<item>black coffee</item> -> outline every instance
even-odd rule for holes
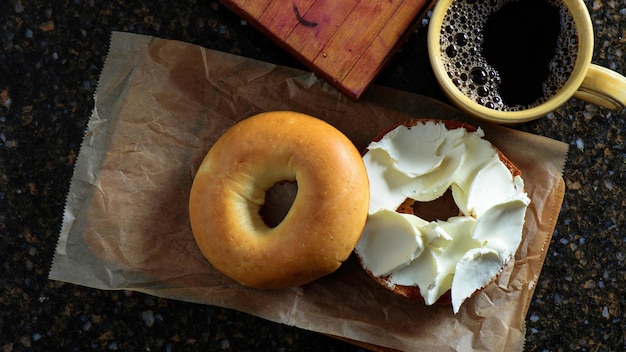
[[[493,109],[514,111],[529,108],[540,104],[552,96],[564,85],[573,69],[577,53],[577,35],[571,15],[561,0],[458,0],[453,3],[444,19],[440,41],[445,68],[453,82],[464,94],[481,104]]]

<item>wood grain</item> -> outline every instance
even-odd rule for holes
[[[290,1],[266,0],[222,0],[222,3],[258,29],[349,98],[356,101],[375,78],[403,42],[405,38],[423,16],[434,5],[434,0],[389,0],[385,1],[335,0],[294,0]]]

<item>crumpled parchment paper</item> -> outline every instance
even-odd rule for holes
[[[450,306],[425,306],[395,295],[369,278],[352,256],[337,272],[305,286],[282,290],[257,290],[243,287],[214,270],[203,257],[195,244],[189,225],[187,205],[189,190],[196,170],[205,154],[220,135],[237,121],[263,111],[290,110],[307,113],[327,121],[343,131],[361,151],[377,133],[397,122],[420,117],[465,119],[458,111],[429,98],[376,86],[371,87],[357,104],[348,100],[328,84],[309,73],[210,50],[186,43],[115,31],[96,93],[96,104],[78,157],[67,200],[63,223],[49,277],[53,279],[100,289],[133,290],[167,298],[231,308],[274,321],[330,335],[375,349],[419,350],[423,351],[522,350],[525,336],[525,317],[542,266],[563,198],[564,184],[561,174],[567,155],[567,144],[538,136],[473,121],[486,131],[486,138],[499,148],[522,170],[527,190],[532,202],[527,212],[523,241],[514,259],[495,281],[464,304],[456,316]]]

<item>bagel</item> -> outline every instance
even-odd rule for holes
[[[372,278],[395,293],[428,304],[451,304],[456,314],[465,300],[494,279],[515,253],[521,241],[525,213],[530,201],[525,192],[520,170],[484,137],[482,130],[458,121],[420,119],[407,121],[381,132],[368,147],[363,157],[368,173],[371,197],[366,227],[354,251],[361,265]]]
[[[196,242],[204,257],[219,271],[245,286],[266,289],[277,289],[303,285],[335,271],[351,254],[365,224],[369,199],[369,187],[365,167],[359,151],[347,137],[331,125],[319,119],[300,113],[285,111],[275,111],[256,115],[239,122],[225,132],[210,149],[199,167],[190,191],[189,210],[191,227]],[[274,227],[269,226],[259,214],[264,203],[267,190],[282,181],[296,181],[297,193],[287,215]]]

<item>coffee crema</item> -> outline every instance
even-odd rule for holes
[[[578,37],[572,16],[564,3],[560,0],[456,0],[452,4],[443,20],[440,38],[441,55],[445,69],[449,77],[462,93],[480,104],[492,109],[507,111],[514,111],[526,109],[542,104],[559,91],[565,84],[574,68],[577,55]]]

